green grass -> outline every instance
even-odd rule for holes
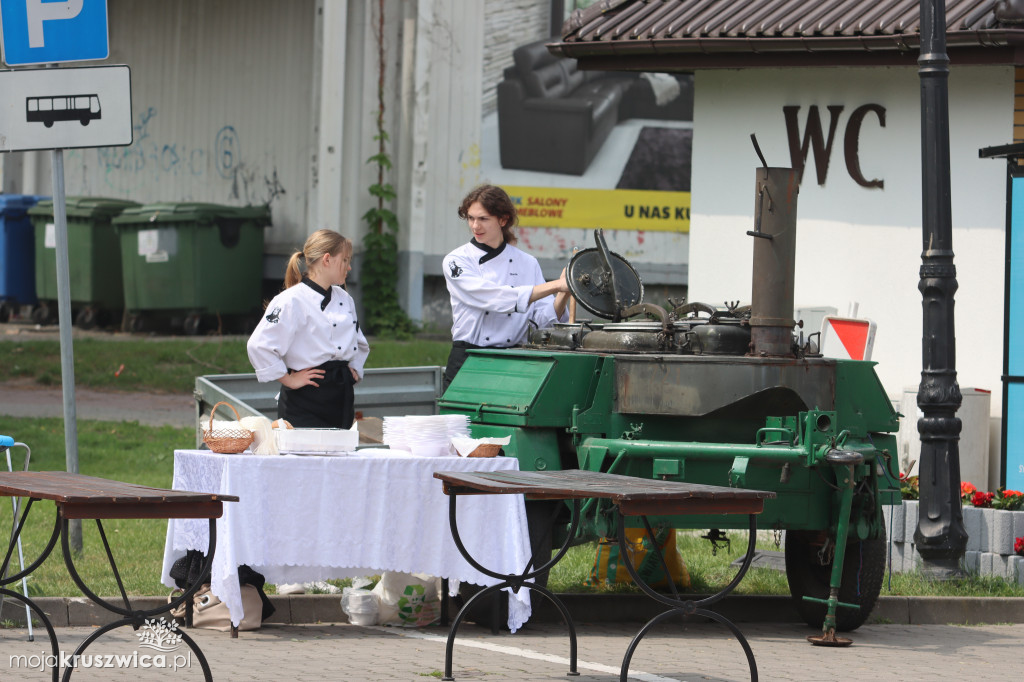
[[[729,564],[744,555],[747,545],[745,532],[729,533],[732,542],[729,548],[723,548],[713,553],[709,542],[699,538],[697,533],[679,531],[677,535],[677,544],[691,578],[691,586],[682,592],[697,594],[714,593],[729,583],[737,571]],[[556,592],[585,593],[635,592],[639,589],[629,585],[614,585],[592,586],[586,584],[595,560],[598,543],[590,542],[573,547],[552,571],[549,580],[549,587]],[[740,594],[788,595],[789,591],[785,576],[782,572],[759,568],[752,568],[734,592]],[[775,549],[774,543],[758,541],[758,549]]]
[[[130,422],[79,421],[78,432],[80,473],[156,487],[170,487],[173,475],[173,450],[194,447],[194,432],[191,428],[149,427]],[[165,520],[107,520],[103,526],[127,590],[133,595],[155,595],[170,592],[159,582],[166,526]],[[0,431],[32,447],[31,469],[36,470],[65,470],[63,420],[0,417]],[[101,595],[117,595],[116,583],[111,575],[95,521],[83,521],[83,553],[76,561],[76,567],[93,591]],[[34,572],[29,582],[30,594],[40,596],[67,596],[80,594],[64,567],[58,545],[48,560]],[[40,500],[33,507],[22,536],[26,562],[32,562],[46,545],[53,528],[55,512],[53,503]],[[8,538],[11,531],[10,507],[0,512],[0,537]],[[20,461],[21,453],[17,447],[14,451],[16,461]],[[0,501],[9,506],[8,497]]]
[[[246,354],[245,339],[241,337],[225,337],[194,339],[142,339],[115,337],[116,341],[94,338],[80,338],[73,342],[76,386],[113,390],[171,393],[189,393],[193,390],[196,376],[211,374],[249,373],[253,371]],[[60,342],[53,340],[0,340],[0,367],[4,368],[4,379],[29,378],[42,385],[57,386],[61,384]],[[395,367],[445,364],[451,342],[432,340],[398,341],[370,339],[371,350],[366,367]]]

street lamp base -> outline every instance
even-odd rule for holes
[[[920,568],[921,575],[927,579],[935,581],[946,581],[964,578],[967,575],[962,566],[962,557],[958,558],[928,559],[922,557]]]

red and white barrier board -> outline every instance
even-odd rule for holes
[[[823,318],[820,341],[822,354],[827,357],[842,359],[869,360],[871,356],[876,328],[875,322],[867,319],[859,319],[827,316]]]

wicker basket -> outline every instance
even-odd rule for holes
[[[234,414],[236,422],[240,419],[236,409],[227,402],[222,401],[215,404],[210,417],[209,428],[203,431],[203,441],[211,451],[222,454],[236,454],[242,452],[251,445],[254,439],[254,434],[250,431],[243,429],[227,429],[213,430],[214,415],[218,407],[225,404]]]
[[[496,457],[502,449],[502,445],[498,444],[480,444],[467,456],[472,457]]]

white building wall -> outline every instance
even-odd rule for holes
[[[719,71],[697,72],[694,123],[692,216],[690,240],[690,301],[750,300],[752,239],[744,233],[754,225],[754,169],[759,164],[748,135],[755,132],[769,166],[791,166],[783,106],[800,105],[801,132],[810,106],[818,105],[827,135],[827,105],[843,105],[825,186],[817,186],[812,157],[808,159],[798,202],[795,306],[832,305],[844,314],[850,302],[859,302],[859,315],[878,322],[872,359],[878,362],[877,372],[888,393],[897,399],[905,387],[919,385],[921,365],[922,305],[918,286],[921,250],[920,86],[916,68]],[[978,148],[1010,142],[1012,135],[1014,77],[1012,67],[953,67],[949,83],[953,244],[959,289],[955,294],[958,384],[992,390],[992,415],[1000,414],[1005,216],[1005,162],[978,159]],[[866,179],[884,179],[884,189],[866,189],[853,182],[844,163],[843,136],[850,111],[868,102],[880,104],[887,110],[884,129],[871,113],[865,119],[860,140],[860,164]]]

